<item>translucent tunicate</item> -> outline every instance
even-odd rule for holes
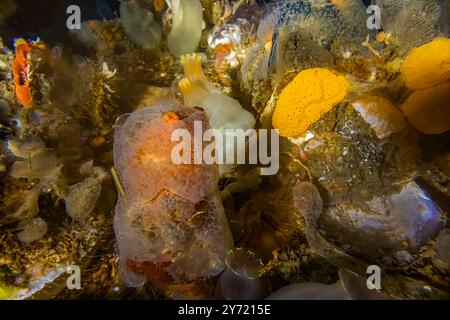
[[[233,300],[256,300],[264,298],[267,294],[267,285],[261,277],[262,263],[252,252],[242,249],[236,249],[229,252],[226,261],[227,268],[219,277],[216,288],[216,297],[220,299]]]
[[[175,164],[172,158],[172,151],[178,142],[170,140],[175,129],[184,129],[193,137],[194,122],[201,123],[203,131],[209,127],[204,112],[198,109],[185,108],[171,100],[158,105],[137,110],[128,117],[123,124],[117,126],[114,144],[114,163],[123,192],[117,204],[114,222],[114,228],[119,247],[121,272],[128,286],[139,286],[148,280],[161,287],[176,283],[217,275],[225,269],[224,263],[227,252],[232,248],[233,242],[218,191],[218,175],[217,166],[202,164]],[[192,159],[195,153],[191,149]]]
[[[142,7],[137,0],[129,0],[127,1],[121,1],[120,8],[120,13],[121,21],[125,31],[133,42],[145,49],[152,49],[160,44],[162,33],[161,28],[155,20],[153,14],[150,9]]]
[[[199,43],[201,35],[203,22],[203,15],[202,6],[199,0],[171,0],[169,1],[173,13],[172,28],[167,37],[167,44],[171,53],[177,57],[190,53],[195,52]]]
[[[309,282],[305,283],[294,284],[284,287],[273,293],[266,300],[349,300],[350,297],[339,281],[334,284],[329,285],[320,283]]]

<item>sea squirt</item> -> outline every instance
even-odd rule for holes
[[[201,37],[203,22],[203,12],[202,6],[199,0],[171,0],[170,3],[173,14],[172,28],[167,37],[167,44],[170,52],[177,57],[196,51]]]
[[[187,164],[175,165],[170,155],[177,142],[170,139],[175,129],[187,129],[194,137],[194,122],[201,122],[204,131],[210,127],[203,111],[198,108],[184,108],[172,100],[155,106],[137,110],[128,117],[123,124],[117,126],[114,145],[114,162],[122,192],[117,204],[114,225],[120,256],[121,271],[127,286],[141,286],[146,279],[163,288],[173,284],[181,283],[219,274],[225,267],[225,257],[234,244],[218,193],[218,166],[202,164]]]

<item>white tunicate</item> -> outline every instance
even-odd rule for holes
[[[127,35],[133,42],[145,49],[151,49],[159,45],[162,35],[161,28],[155,20],[153,14],[149,9],[141,7],[137,1],[132,0],[130,1],[122,1],[120,5],[120,15],[122,24]]]
[[[198,46],[201,37],[203,21],[203,17],[202,6],[199,0],[171,0],[170,2],[173,14],[172,28],[167,38],[167,44],[170,52],[177,57],[181,56],[188,53],[195,52]]]
[[[320,283],[307,282],[303,283],[295,284],[284,287],[273,293],[266,300],[349,300],[350,298],[347,292],[339,281],[334,284],[328,285]]]
[[[36,241],[40,239],[46,234],[47,230],[47,224],[43,219],[38,217],[34,219],[29,223],[22,226],[23,230],[18,233],[17,236],[19,240],[25,243],[30,243]]]
[[[73,219],[80,222],[84,222],[94,210],[101,192],[101,184],[95,179],[90,177],[79,183],[69,187],[66,195],[65,200],[67,212]]]

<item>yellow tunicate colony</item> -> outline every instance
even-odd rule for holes
[[[277,102],[272,121],[273,127],[279,130],[279,135],[289,137],[298,136],[304,133],[310,125],[318,120],[346,97],[350,87],[350,83],[344,76],[325,68],[312,68],[300,72],[282,91]]]
[[[449,81],[429,89],[419,90],[411,94],[402,106],[402,109],[409,121],[416,129],[426,134],[440,134],[450,129],[450,81]]]
[[[405,81],[407,87],[413,90],[426,89],[442,83],[450,79],[450,39],[446,38],[437,38],[429,43],[414,49],[407,56],[401,68],[401,72],[404,77]]]

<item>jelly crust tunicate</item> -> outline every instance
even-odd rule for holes
[[[177,129],[187,129],[193,136],[194,128],[194,121],[201,121],[204,130],[209,128],[204,112],[197,108],[185,108],[172,101],[158,105],[138,110],[131,114],[122,125],[118,123],[114,145],[114,163],[124,194],[118,200],[114,222],[114,226],[120,254],[121,271],[127,286],[141,286],[147,279],[161,287],[205,277],[218,275],[225,267],[225,258],[228,250],[232,248],[233,242],[218,191],[218,167],[204,164],[180,165],[173,164],[170,153],[177,142],[171,141],[172,132]]]

